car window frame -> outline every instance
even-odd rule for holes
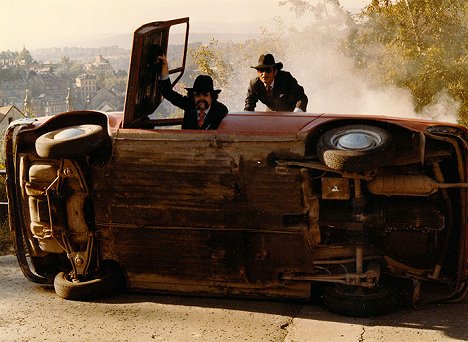
[[[168,46],[171,27],[178,25],[185,25],[185,29],[184,46],[181,58],[181,66],[177,66],[169,70],[169,74],[177,74],[172,83],[173,87],[181,78],[185,70],[187,50],[188,52],[189,17],[174,20],[153,22],[144,25],[138,28],[134,33],[125,104],[124,109],[124,115],[122,127],[133,128],[148,128],[156,126],[168,126],[182,124],[182,118],[173,118],[152,120],[147,117],[152,114],[161,103],[163,99],[157,85],[157,81],[160,75],[160,65],[156,62],[157,56],[163,54],[167,55]]]

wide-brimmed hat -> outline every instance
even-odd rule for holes
[[[213,81],[211,77],[208,75],[199,75],[195,80],[192,88],[184,88],[187,90],[193,92],[203,93],[207,93],[212,92],[217,94],[221,92],[221,90],[215,90],[213,85]]]
[[[251,66],[251,68],[260,69],[271,67],[273,67],[278,70],[282,69],[284,65],[280,62],[276,63],[273,55],[271,54],[262,54],[259,58],[257,66]]]

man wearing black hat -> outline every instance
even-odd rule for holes
[[[162,96],[176,106],[184,110],[184,116],[182,126],[183,129],[217,129],[223,118],[227,115],[228,111],[227,107],[217,100],[218,94],[222,91],[213,89],[213,81],[211,77],[207,75],[199,75],[195,80],[192,88],[185,88],[188,92],[188,96],[183,96],[173,90],[169,77],[167,60],[165,56],[160,56],[159,59],[162,64],[161,76],[159,82],[161,92]]]
[[[280,70],[284,67],[281,62],[276,63],[272,54],[262,54],[259,59],[258,65],[251,67],[257,70],[257,77],[250,81],[244,108],[245,111],[254,111],[258,99],[267,106],[268,110],[273,111],[305,112],[307,107],[308,99],[304,92],[303,87],[299,85],[296,79],[288,72]]]

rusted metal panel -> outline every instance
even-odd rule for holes
[[[175,277],[162,276],[154,274],[136,274],[128,273],[129,285],[130,289],[136,291],[140,290],[146,292],[186,294],[198,294],[214,296],[236,296],[256,298],[262,299],[267,298],[303,299],[308,300],[311,298],[311,287],[310,282],[290,281],[274,281],[266,283],[223,283],[206,280],[182,279]]]
[[[130,286],[138,288],[143,281],[147,289],[166,289],[168,284],[163,285],[161,279],[170,279],[169,283],[183,284],[189,292],[199,292],[203,286],[208,289],[215,284],[214,289],[229,289],[241,288],[244,293],[257,294],[278,291],[281,286],[279,282],[279,274],[294,272],[312,272],[313,268],[311,253],[301,233],[276,234],[245,230],[227,231],[212,229],[185,229],[181,228],[159,229],[114,227],[115,242],[119,247],[117,252],[119,262],[127,273]],[[259,292],[256,284],[263,284],[264,289]],[[288,292],[283,289],[283,296]],[[277,283],[271,279],[278,279]],[[195,288],[190,288],[191,283]]]
[[[95,169],[94,193],[97,221],[122,223],[151,226],[189,226],[242,227],[269,227],[282,229],[284,213],[297,214],[305,213],[302,190],[296,186],[302,180],[299,170],[292,170],[286,174],[278,174],[274,172],[275,168],[274,162],[269,160],[271,151],[278,143],[263,142],[247,144],[240,142],[233,142],[221,149],[211,135],[188,135],[187,139],[167,142],[171,133],[153,134],[151,140],[144,131],[136,134],[131,130],[119,132],[118,139],[114,140],[113,159],[104,169]],[[282,150],[289,154],[303,151],[303,144],[293,141],[282,145]],[[276,199],[277,194],[283,194],[284,201],[280,204]]]
[[[113,159],[105,168],[94,170],[94,203],[97,228],[112,230],[112,243],[117,246],[117,258],[129,276],[129,280],[138,289],[140,282],[146,282],[146,287],[164,289],[167,285],[158,284],[158,277],[174,276],[180,282],[196,279],[221,282],[223,287],[242,284],[242,292],[249,293],[247,284],[277,278],[279,273],[292,270],[291,265],[304,272],[312,272],[310,249],[306,239],[307,229],[306,222],[299,230],[296,224],[290,228],[283,218],[285,214],[305,214],[303,190],[296,185],[303,180],[300,170],[290,170],[285,173],[275,173],[275,164],[268,160],[271,149],[278,146],[277,142],[261,141],[255,144],[240,142],[231,142],[221,150],[218,144],[213,143],[210,135],[169,143],[164,139],[149,139],[145,132],[135,135],[131,130],[114,141]],[[280,145],[282,150],[288,153],[305,150],[303,145],[294,140]],[[278,291],[287,293],[286,288],[278,290],[279,286],[271,286],[271,292]],[[265,292],[252,289],[251,294]],[[271,234],[276,230],[287,234]],[[285,201],[277,202],[278,195]]]

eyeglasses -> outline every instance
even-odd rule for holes
[[[264,73],[262,72],[269,73],[270,73],[274,70],[270,67],[266,68],[257,68],[257,71],[260,73]]]
[[[195,92],[193,93],[195,97],[199,97],[203,95],[203,96],[208,97],[210,94],[210,92]]]

